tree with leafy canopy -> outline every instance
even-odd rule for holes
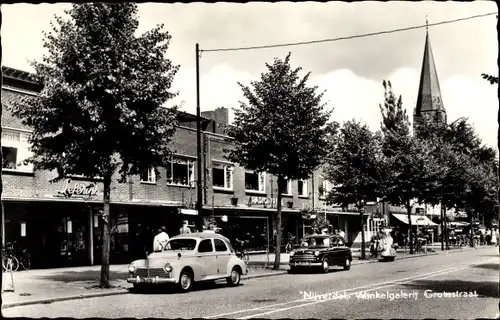
[[[363,125],[353,120],[345,123],[341,129],[339,134],[336,138],[335,148],[325,168],[325,178],[334,183],[335,187],[327,193],[327,204],[338,204],[344,207],[354,203],[360,210],[360,221],[362,241],[361,246],[361,257],[365,259],[365,248],[364,221],[363,212],[361,209],[367,201],[381,196],[384,183],[384,164],[381,149],[382,136],[380,132],[372,133],[367,125]]]
[[[280,258],[282,214],[281,201],[288,180],[307,179],[321,163],[322,159],[328,154],[329,143],[326,134],[332,128],[328,124],[330,112],[325,111],[325,105],[321,101],[324,93],[319,93],[316,86],[310,87],[306,85],[310,72],[303,77],[298,76],[301,68],[293,69],[290,65],[290,53],[284,59],[275,58],[273,65],[266,64],[267,72],[261,74],[260,80],[251,82],[251,86],[246,86],[240,83],[246,102],[240,102],[240,110],[234,108],[235,118],[233,125],[228,129],[227,133],[233,146],[231,150],[225,150],[228,159],[256,172],[266,172],[276,176],[278,181],[276,224],[276,252],[274,264],[274,270],[279,268]]]
[[[406,111],[403,107],[401,95],[397,99],[392,90],[391,82],[383,80],[384,91],[384,106],[380,105],[382,116],[382,130],[383,136],[382,149],[385,159],[386,179],[387,183],[383,191],[386,199],[392,204],[404,206],[407,211],[410,241],[410,254],[413,254],[413,237],[412,232],[411,209],[416,202],[422,202],[429,190],[435,190],[438,186],[444,173],[442,168],[436,158],[432,156],[433,148],[429,143],[411,134],[410,125]]]
[[[483,144],[472,126],[466,118],[461,118],[447,126],[436,126],[431,123],[422,123],[417,133],[433,145],[434,150],[433,154],[446,172],[442,184],[442,190],[430,192],[425,196],[426,202],[433,204],[443,201],[447,209],[453,208],[467,211],[471,221],[473,212],[484,215],[486,221],[491,221],[493,213],[497,212],[498,204],[498,196],[490,196],[497,193],[498,181],[496,151],[492,148]]]
[[[160,25],[136,38],[135,33],[138,26],[137,5],[132,3],[86,3],[74,5],[65,12],[70,18],[55,17],[56,24],[52,23],[52,32],[44,33],[44,46],[48,51],[41,62],[32,62],[37,78],[45,86],[38,96],[13,106],[13,114],[21,119],[24,124],[32,128],[33,132],[29,140],[33,154],[27,161],[33,163],[37,170],[57,170],[57,177],[52,181],[57,181],[69,175],[83,175],[95,181],[103,181],[103,232],[102,259],[100,287],[109,287],[110,216],[110,198],[112,178],[117,174],[120,183],[153,167],[158,175],[157,167],[164,165],[172,157],[169,147],[176,125],[176,108],[161,107],[177,94],[169,90],[178,68],[165,56],[171,37]]]

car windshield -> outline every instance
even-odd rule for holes
[[[196,245],[196,240],[194,239],[171,239],[167,244],[165,248],[165,250],[186,250],[190,251],[194,250],[194,249]]]
[[[320,246],[329,246],[330,244],[330,240],[329,238],[321,237],[310,237],[312,238],[308,238],[304,239],[302,243],[301,242],[301,247]]]

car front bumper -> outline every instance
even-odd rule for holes
[[[135,277],[129,277],[127,280],[128,283],[137,284],[161,284],[174,283],[178,283],[178,280],[175,278],[165,278],[155,277],[145,278],[141,278],[139,276]]]
[[[289,264],[290,267],[318,267],[322,266],[322,263],[320,262],[303,262],[291,261]]]

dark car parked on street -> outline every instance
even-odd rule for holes
[[[297,269],[312,268],[320,268],[324,273],[328,272],[331,266],[340,266],[344,268],[344,270],[349,270],[352,262],[352,251],[347,247],[344,239],[338,235],[312,235],[304,238],[304,239],[300,247],[290,253],[290,260],[289,264],[291,273],[295,272]]]

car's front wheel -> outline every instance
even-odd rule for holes
[[[344,270],[350,270],[351,264],[351,260],[347,257],[346,256],[345,261],[343,266]]]
[[[324,259],[323,257],[322,266],[322,270],[324,273],[328,273],[330,268],[330,266],[329,261],[327,257],[325,257]]]
[[[228,284],[232,286],[236,286],[239,285],[241,278],[241,273],[239,269],[240,268],[234,267],[233,268],[230,275],[226,280]]]
[[[188,270],[184,270],[186,271],[182,271],[181,276],[180,274],[179,286],[182,292],[187,292],[191,290],[193,286],[193,282],[194,282],[192,273]]]

